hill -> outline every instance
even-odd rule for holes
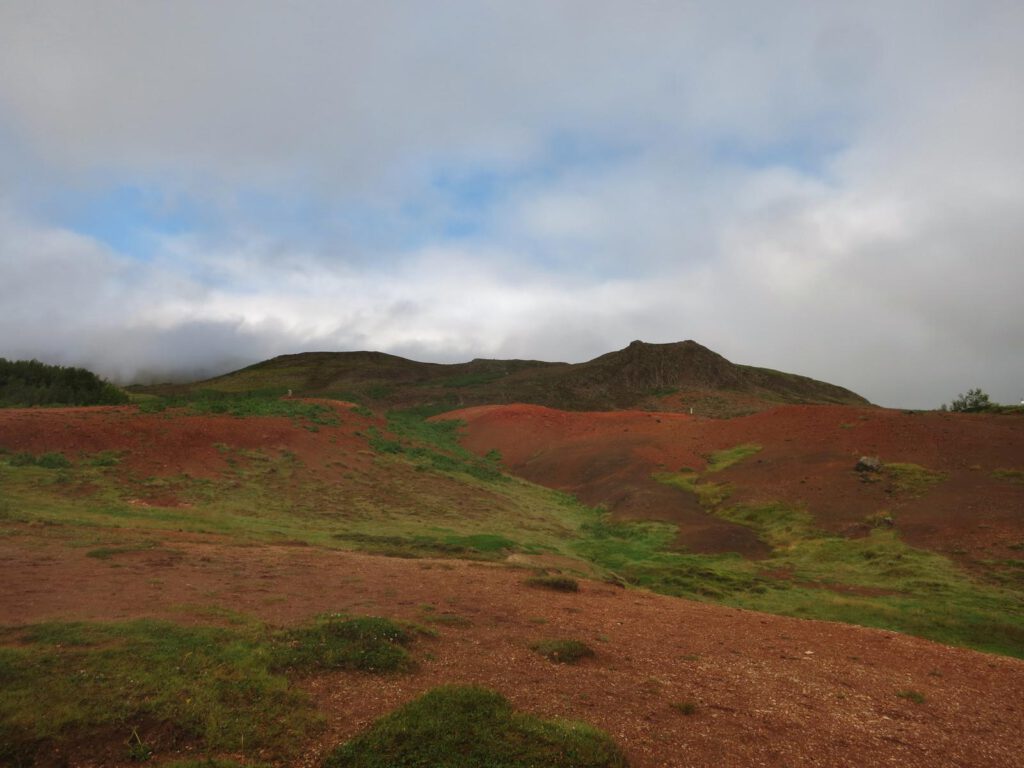
[[[444,683],[470,683],[500,692],[522,713],[585,721],[612,736],[631,766],[1014,765],[1024,749],[1020,702],[1024,696],[1024,662],[888,631],[896,629],[945,642],[1024,657],[1018,522],[1023,421],[985,415],[911,414],[874,408],[788,406],[730,421],[652,412],[565,412],[537,406],[489,406],[426,422],[406,412],[382,416],[338,401],[229,397],[175,404],[147,400],[144,406],[0,411],[0,546],[6,576],[0,602],[0,764],[53,766],[204,765],[324,766],[324,756],[386,714]],[[393,671],[365,670],[334,656],[341,628],[369,614],[400,624],[363,620],[356,628],[382,626],[403,644]],[[681,516],[673,523],[616,502],[650,491],[641,478],[674,494],[685,510],[742,546],[701,551],[699,529]],[[863,449],[875,449],[885,459],[879,477],[866,482],[851,468]],[[573,665],[535,650],[568,640],[592,653]],[[602,509],[520,478],[572,490]],[[945,534],[946,512],[973,499]],[[893,523],[867,518],[885,504]],[[361,635],[359,654],[380,651]],[[943,535],[947,551],[928,551]]]
[[[520,402],[573,410],[606,410],[628,408],[687,411],[725,416],[757,411],[783,403],[867,405],[867,400],[844,388],[794,374],[735,364],[694,341],[658,345],[635,341],[627,347],[580,364],[519,360],[478,359],[460,364],[423,363],[379,352],[315,352],[281,356],[216,378],[194,384],[190,388],[235,392],[264,390],[291,391],[297,396],[336,397],[381,408],[430,406],[440,410],[471,405]],[[139,388],[139,392],[168,392],[166,388]]]

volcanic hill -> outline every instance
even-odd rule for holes
[[[280,356],[225,375],[191,385],[191,389],[208,389],[235,392],[269,389],[292,390],[296,396],[341,398],[378,407],[413,407],[428,404],[441,408],[500,403],[527,403],[569,410],[604,410],[634,408],[674,411],[690,410],[709,415],[734,415],[753,412],[784,403],[868,405],[865,399],[847,389],[799,375],[733,363],[693,340],[666,344],[651,344],[636,340],[627,347],[579,364],[525,360],[478,359],[458,364],[423,363],[379,352],[312,352]],[[160,392],[161,388],[142,388],[142,391]]]
[[[534,730],[520,746],[556,752],[559,760],[524,759],[510,764],[610,768],[899,765],[914,768],[1020,765],[1024,736],[1024,422],[1016,413],[908,412],[875,407],[846,389],[794,375],[734,364],[696,343],[634,344],[582,364],[480,360],[455,366],[421,363],[375,352],[291,354],[195,385],[141,388],[124,407],[0,408],[0,765],[128,768],[143,760],[169,768],[448,764],[439,759],[401,762],[372,748],[376,763],[344,762],[342,757],[412,706],[444,733],[477,742],[478,729],[453,726],[451,686],[477,685],[503,695]],[[604,759],[582,762],[572,741],[583,734],[614,745]],[[436,741],[400,726],[388,748],[432,748]],[[864,455],[878,458],[869,471],[858,467]]]

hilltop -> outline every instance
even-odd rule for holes
[[[444,364],[419,362],[380,352],[310,352],[280,356],[219,377],[178,388],[144,387],[137,390],[152,393],[201,389],[235,392],[266,390],[291,391],[297,396],[339,398],[380,408],[431,406],[439,410],[481,404],[526,403],[571,410],[606,410],[632,408],[703,413],[726,416],[754,412],[785,403],[867,405],[866,399],[845,388],[791,373],[737,364],[692,340],[658,345],[635,340],[627,347],[579,364],[525,360],[476,359],[466,363]]]

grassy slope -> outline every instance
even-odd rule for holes
[[[320,546],[363,550],[398,556],[448,556],[500,560],[513,553],[573,557],[580,573],[599,574],[666,593],[790,615],[845,621],[909,632],[943,641],[1024,657],[1024,603],[1020,584],[988,585],[972,580],[945,557],[907,547],[892,530],[879,529],[861,540],[830,536],[813,529],[805,512],[778,504],[739,507],[729,505],[730,486],[717,473],[758,451],[755,445],[742,445],[712,456],[707,474],[664,475],[659,478],[697,496],[710,512],[752,528],[773,549],[770,558],[756,562],[729,555],[695,555],[671,549],[676,527],[662,523],[621,523],[562,494],[502,474],[494,457],[481,459],[459,447],[456,422],[427,423],[422,412],[401,412],[361,434],[374,461],[365,466],[341,451],[329,465],[330,475],[312,472],[292,453],[269,451],[237,451],[223,446],[229,469],[216,479],[126,477],[108,457],[77,457],[71,467],[46,468],[11,455],[0,457],[0,479],[6,492],[0,504],[0,532],[3,520],[77,527],[79,542],[102,553],[106,528],[137,529],[148,546],[162,529],[210,532],[256,541],[300,540]],[[907,493],[927,493],[939,477],[921,468],[899,465],[890,469]],[[133,498],[170,493],[190,506],[171,508],[133,504]],[[331,441],[332,430],[346,429],[315,411],[304,415],[324,440]],[[87,486],[91,494],[74,492]]]
[[[692,341],[669,344],[647,344],[636,341],[628,347],[579,364],[516,360],[478,360],[452,365],[422,363],[378,352],[312,353],[281,356],[192,386],[141,388],[146,391],[161,393],[203,390],[235,393],[256,390],[292,391],[303,396],[329,396],[384,408],[410,408],[427,402],[449,409],[472,404],[526,402],[573,410],[645,407],[668,409],[683,407],[676,399],[665,397],[685,391],[697,396],[688,398],[685,408],[701,407],[709,392],[717,392],[722,403],[712,405],[713,411],[731,414],[751,411],[751,402],[764,404],[786,402],[867,404],[864,399],[844,388],[796,375],[735,364]]]
[[[23,523],[42,524],[99,559],[160,544],[161,530],[206,531],[255,542],[299,540],[326,547],[361,549],[405,557],[442,556],[502,559],[510,553],[557,554],[579,564],[577,570],[670,594],[785,614],[883,627],[986,650],[1024,657],[1024,604],[1020,582],[1000,587],[975,582],[944,557],[907,547],[891,529],[879,528],[863,539],[844,539],[814,530],[805,511],[777,504],[730,505],[727,467],[757,453],[757,445],[740,445],[711,457],[706,474],[664,475],[661,479],[699,497],[710,512],[752,528],[773,549],[769,559],[755,562],[735,556],[703,556],[672,550],[675,527],[664,523],[621,523],[564,495],[502,474],[494,457],[481,459],[459,447],[456,422],[425,422],[423,413],[396,413],[361,436],[369,464],[339,450],[320,475],[288,451],[242,451],[222,446],[228,469],[215,479],[137,477],[123,471],[117,454],[75,455],[60,461],[0,451],[0,535],[18,533]],[[384,631],[388,646],[367,651],[333,644],[365,639],[366,632],[339,631],[337,618],[328,617],[312,626],[279,633],[244,620],[232,628],[182,627],[155,622],[43,625],[25,628],[0,628],[0,739],[9,749],[0,759],[21,760],[42,740],[67,738],[112,724],[126,737],[134,723],[168,722],[179,737],[213,749],[288,755],[317,724],[317,717],[291,680],[322,659],[334,659],[344,668],[358,658],[400,669],[408,665],[408,630]],[[337,430],[352,429],[341,417],[288,405],[297,425],[330,444]],[[927,494],[942,478],[922,468],[901,464],[891,469],[906,493]],[[247,418],[279,413],[279,405],[237,401],[226,410]],[[148,492],[174,495],[191,506],[168,508],[131,503]],[[150,746],[142,742],[125,747],[142,756]],[[180,411],[163,411],[170,420]]]
[[[128,737],[124,750],[133,760],[144,761],[153,749],[137,734],[145,725],[171,724],[173,741],[198,744],[206,751],[256,751],[277,757],[288,757],[318,726],[318,719],[308,699],[289,678],[289,674],[306,674],[317,669],[346,669],[379,674],[407,671],[414,663],[406,648],[414,640],[415,631],[382,618],[325,616],[311,626],[278,632],[254,623],[233,627],[184,627],[161,621],[142,620],[116,623],[51,623],[0,629],[0,762],[27,766],[40,746],[73,740],[107,728]]]

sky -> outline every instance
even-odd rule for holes
[[[86,366],[119,383],[202,378],[287,352],[376,349],[424,361],[455,362],[479,357],[582,361],[640,340],[657,343],[694,339],[737,363],[776,368],[843,385],[884,406],[928,409],[978,386],[1002,403],[1024,400],[1024,8],[1019,0],[788,1],[604,0],[167,0],[6,0],[0,4],[0,356]]]

